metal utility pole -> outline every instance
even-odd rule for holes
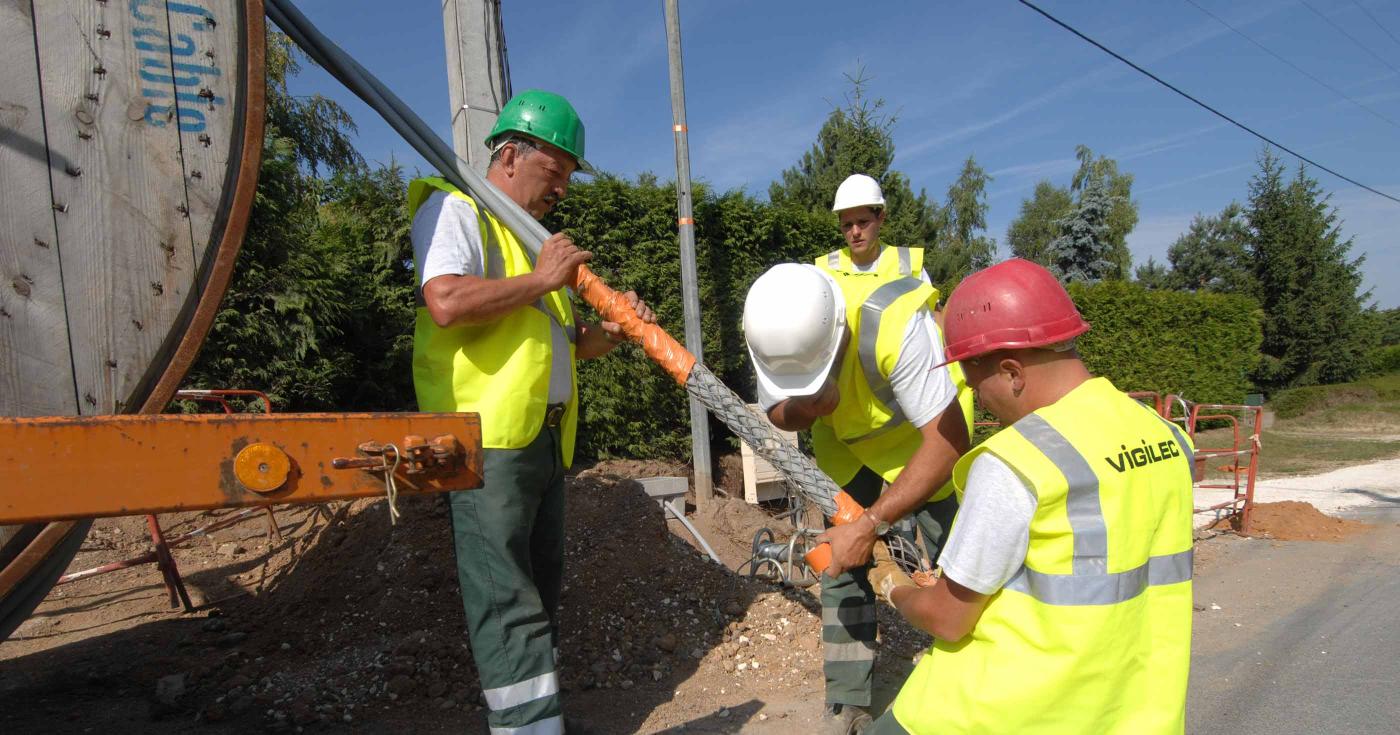
[[[452,116],[453,142],[455,153],[481,175],[485,174],[489,160],[489,152],[482,143],[493,127],[500,109],[511,96],[509,69],[506,52],[500,0],[442,0],[443,22]]]
[[[698,298],[690,169],[684,91],[678,0],[663,0],[669,57],[670,86],[677,169],[676,183],[685,337],[687,349],[703,363],[702,338]],[[697,505],[707,505],[713,498],[711,452],[707,411],[693,394],[689,400],[692,435],[692,451]]]

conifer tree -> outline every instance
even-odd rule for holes
[[[1109,236],[1109,216],[1116,199],[1108,192],[1105,180],[1091,178],[1085,184],[1073,213],[1059,221],[1060,235],[1048,245],[1049,268],[1063,281],[1095,282],[1116,276],[1118,265],[1112,258],[1113,251]]]
[[[1342,238],[1334,208],[1316,180],[1309,177],[1301,165],[1291,182],[1285,182],[1283,164],[1267,148],[1259,157],[1259,170],[1251,182],[1247,216],[1252,232],[1250,251],[1257,294],[1264,312],[1262,359],[1254,377],[1267,390],[1319,383],[1343,382],[1357,378],[1365,367],[1365,355],[1374,340],[1363,329],[1362,304],[1370,292],[1360,292],[1362,258],[1348,259],[1352,240]]]
[[[892,132],[897,117],[884,112],[884,99],[872,99],[866,94],[867,79],[862,71],[847,78],[851,85],[844,107],[832,110],[819,132],[817,140],[797,164],[783,171],[769,189],[770,202],[779,206],[794,206],[806,211],[829,214],[836,189],[851,174],[862,173],[873,177],[880,183],[887,205],[887,220],[881,232],[881,241],[889,245],[933,247],[939,235],[940,214],[938,204],[930,201],[924,189],[914,194],[907,176],[891,168],[895,151]]]

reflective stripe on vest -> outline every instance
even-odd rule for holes
[[[898,275],[902,277],[908,277],[913,275],[911,249],[906,247],[895,247],[893,248],[885,248],[877,259],[877,266],[875,270],[879,270],[878,265],[880,258],[884,257],[885,251],[892,250],[897,253],[898,267]],[[843,250],[836,250],[827,254],[827,265],[831,271],[842,271],[841,263]]]
[[[907,422],[907,418],[898,403],[891,383],[879,370],[877,344],[883,312],[900,297],[924,285],[920,280],[912,278],[902,278],[884,284],[875,290],[860,307],[861,315],[858,354],[859,361],[866,381],[877,399],[892,411],[892,415],[883,425],[861,436],[847,440],[851,443],[878,436]]]
[[[1184,732],[1186,692],[1190,665],[1192,573],[1192,499],[1189,439],[1159,423],[1161,418],[1101,378],[1094,378],[980,444],[958,461],[953,474],[960,493],[982,491],[968,484],[970,468],[984,454],[996,457],[1019,476],[1037,499],[1024,560],[1012,578],[989,598],[971,633],[957,641],[938,640],[916,666],[890,709],[905,729],[918,735],[957,732],[1046,734],[1180,735]]]
[[[1065,606],[1110,605],[1128,601],[1138,596],[1150,585],[1169,585],[1192,579],[1193,550],[1189,549],[1175,554],[1150,557],[1147,563],[1125,572],[1059,575],[1036,572],[1023,565],[1006,584],[1004,588],[1028,594],[1043,604]]]
[[[1031,596],[1047,605],[1108,605],[1127,601],[1139,595],[1150,585],[1174,584],[1192,579],[1192,549],[1169,555],[1150,557],[1146,563],[1127,571],[1107,573],[1107,530],[1100,501],[1098,478],[1084,457],[1063,435],[1038,414],[1029,414],[1015,424],[1016,431],[1048,458],[1068,481],[1065,504],[1073,539],[1072,574],[1039,573],[1023,564],[1005,587]],[[1194,458],[1190,445],[1174,424],[1163,420],[1171,429],[1190,466]]]

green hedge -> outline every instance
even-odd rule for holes
[[[1351,383],[1302,387],[1281,391],[1271,397],[1270,404],[1280,419],[1292,419],[1319,410],[1347,404],[1372,404],[1400,400],[1400,374],[1393,373],[1374,377]]]
[[[1072,284],[1069,291],[1092,328],[1079,342],[1080,352],[1092,372],[1110,378],[1119,389],[1175,393],[1195,402],[1239,404],[1250,390],[1249,373],[1259,359],[1262,314],[1255,300],[1237,295],[1150,290],[1125,281],[1108,281],[1092,285]]]
[[[1115,281],[1090,286],[1074,285],[1070,291],[1094,329],[1081,339],[1081,352],[1092,370],[1113,380],[1122,389],[1179,393],[1196,402],[1240,403],[1250,386],[1246,376],[1258,358],[1261,319],[1257,304],[1247,297],[1146,290],[1127,282]],[[754,379],[741,332],[742,304],[750,284],[773,263],[807,261],[842,244],[832,219],[760,202],[740,191],[717,195],[702,184],[693,192],[705,363],[745,400],[752,400]],[[637,184],[606,176],[575,186],[546,224],[552,229],[563,229],[594,254],[593,268],[615,288],[634,289],[653,306],[663,327],[681,339],[683,326],[674,188],[646,176]],[[583,457],[619,456],[684,458],[690,455],[686,394],[630,344],[603,358],[580,362],[581,425],[579,449]],[[734,442],[722,425],[712,422],[712,435],[719,448]],[[597,318],[583,305],[579,305],[586,318]]]
[[[743,300],[751,283],[772,264],[808,260],[841,244],[834,219],[762,203],[740,191],[717,195],[701,184],[693,192],[696,227],[696,247],[705,363],[745,400],[752,401],[754,380],[741,330]],[[679,340],[684,334],[674,186],[659,186],[651,176],[635,184],[605,175],[592,181],[575,185],[546,223],[552,229],[562,229],[595,255],[590,266],[615,288],[635,291],[655,309],[660,324]],[[689,415],[684,391],[652,364],[635,345],[624,345],[607,356],[579,363],[581,412],[579,448],[582,457],[630,456],[682,458],[690,456]],[[732,441],[723,426],[712,421],[712,435],[717,443]],[[597,318],[582,302],[578,306],[585,319]]]
[[[1372,349],[1368,355],[1368,372],[1373,375],[1383,375],[1400,372],[1400,345],[1390,345]]]

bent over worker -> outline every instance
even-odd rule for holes
[[[1183,733],[1191,629],[1192,447],[1181,429],[1087,370],[1074,348],[1074,339],[1089,329],[1062,286],[1047,270],[1026,260],[1010,260],[969,276],[950,296],[946,312],[947,359],[960,360],[981,403],[1007,427],[962,457],[952,475],[962,504],[940,562],[941,576],[931,587],[915,587],[880,549],[870,582],[910,621],[936,638],[874,730],[878,733],[1011,732],[1020,733]]]
[[[744,311],[745,335],[758,377],[758,399],[775,425],[786,430],[811,430],[817,465],[866,511],[855,522],[827,529],[833,562],[821,580],[828,730],[855,733],[868,724],[876,633],[875,598],[863,570],[877,537],[888,532],[892,523],[912,514],[922,530],[930,558],[934,559],[956,509],[948,479],[954,462],[968,446],[969,433],[944,362],[942,341],[928,306],[934,290],[916,278],[874,279],[842,281],[812,265],[781,264],[762,275],[749,290]]]
[[[414,382],[420,410],[479,413],[484,447],[484,487],[449,496],[457,569],[472,651],[480,676],[491,732],[547,734],[563,732],[556,665],[558,640],[557,612],[563,573],[564,473],[572,461],[578,412],[575,360],[603,355],[623,339],[617,324],[594,325],[577,320],[567,290],[580,266],[592,257],[561,233],[546,239],[536,260],[510,230],[463,192],[439,177],[412,181],[408,198],[420,299],[416,319],[413,360]],[[492,151],[486,179],[538,220],[566,195],[572,172],[586,170],[583,123],[563,96],[529,89],[508,100],[486,142]],[[654,322],[650,309],[631,292],[626,295],[644,321]]]

